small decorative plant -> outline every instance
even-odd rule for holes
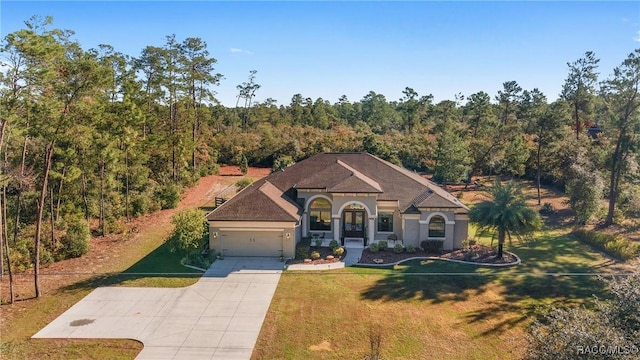
[[[339,245],[338,246],[338,241],[334,239],[330,241],[329,246],[333,249],[337,248]]]
[[[324,242],[320,239],[316,239],[315,242],[315,246],[319,248],[320,247],[322,246],[322,242]]]
[[[342,247],[337,247],[333,249],[333,255],[336,256],[342,256],[344,253],[345,249]]]
[[[321,254],[317,251],[314,251],[311,253],[311,257],[313,260],[317,260],[321,258]]]
[[[385,240],[381,240],[379,241],[378,242],[378,246],[379,250],[384,251],[386,251],[388,248],[388,242]]]
[[[416,253],[416,248],[412,245],[408,245],[406,249],[407,254],[408,253],[412,253],[410,254]]]
[[[219,252],[217,256],[217,257],[219,260],[223,260],[224,258],[224,254],[220,252]]]
[[[400,244],[396,244],[393,249],[394,252],[398,254],[402,253],[404,251],[404,247]]]
[[[373,253],[377,253],[379,250],[379,245],[377,243],[373,243],[369,245],[369,251]]]

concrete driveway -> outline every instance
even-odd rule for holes
[[[228,258],[216,261],[197,283],[188,287],[178,289],[110,287],[96,289],[36,334],[32,338],[122,338],[139,340],[144,344],[144,348],[136,359],[249,359],[284,266],[277,258]]]

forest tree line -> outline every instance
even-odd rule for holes
[[[12,264],[15,271],[34,267],[38,295],[37,275],[40,265],[86,252],[90,228],[96,236],[125,231],[123,222],[151,211],[177,206],[181,189],[194,183],[199,177],[216,173],[219,164],[270,166],[275,170],[324,151],[366,151],[412,170],[431,173],[435,182],[466,182],[479,175],[502,175],[528,178],[540,183],[554,184],[567,191],[578,222],[587,223],[597,214],[599,201],[607,198],[610,205],[599,214],[604,225],[611,225],[626,216],[637,216],[640,208],[640,179],[638,168],[640,121],[640,49],[633,50],[609,76],[600,76],[596,54],[587,51],[583,57],[569,63],[562,92],[552,101],[538,89],[524,89],[515,81],[504,81],[502,89],[493,95],[482,91],[435,103],[432,96],[406,87],[401,98],[393,101],[373,91],[354,101],[342,96],[335,103],[294,94],[289,104],[279,104],[274,100],[255,101],[260,92],[259,71],[249,70],[247,81],[238,85],[236,107],[224,107],[215,98],[215,88],[224,77],[215,70],[216,61],[201,38],[179,39],[170,34],[161,46],[146,46],[136,57],[123,54],[107,44],[86,51],[73,37],[72,31],[53,28],[51,18],[31,18],[24,29],[6,35],[2,42],[0,157],[0,210],[3,269]]]

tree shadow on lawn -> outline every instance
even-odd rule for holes
[[[415,260],[396,267],[372,286],[361,293],[361,298],[369,300],[398,301],[418,300],[429,301],[434,304],[469,300],[490,290],[500,295],[494,302],[483,304],[481,309],[470,312],[464,316],[471,323],[481,322],[491,319],[505,318],[496,323],[483,334],[500,333],[521,323],[537,313],[538,307],[542,305],[564,306],[579,303],[603,293],[604,285],[595,272],[601,264],[610,261],[594,253],[587,247],[566,236],[546,235],[539,238],[536,242],[525,245],[519,244],[511,249],[522,258],[522,264],[513,267],[497,269],[436,261],[423,261]]]
[[[98,274],[87,279],[71,284],[60,289],[61,292],[71,292],[87,290],[91,290],[100,287],[126,285],[127,282],[132,282],[143,279],[159,278],[168,280],[173,279],[196,278],[200,278],[203,273],[199,271],[182,266],[179,262],[184,255],[170,252],[167,243],[164,243],[142,258],[122,272]]]

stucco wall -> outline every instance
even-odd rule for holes
[[[411,245],[415,247],[419,247],[420,242],[419,235],[420,225],[417,219],[405,219],[404,221],[405,227],[403,243],[405,247]]]

